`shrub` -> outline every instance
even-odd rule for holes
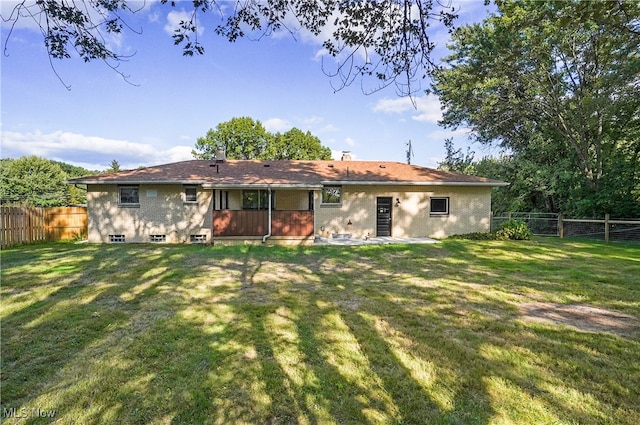
[[[529,240],[533,234],[525,222],[517,220],[510,220],[503,223],[500,228],[496,233],[496,239],[501,240]]]

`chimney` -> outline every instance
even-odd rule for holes
[[[225,161],[226,159],[225,147],[223,146],[217,146],[216,149],[215,153],[215,157],[216,161]]]
[[[342,151],[342,155],[341,160],[344,161],[350,161],[352,160],[350,151]]]

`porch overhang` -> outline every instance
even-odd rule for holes
[[[323,188],[322,184],[289,183],[247,183],[237,184],[205,183],[201,185],[203,189],[216,189],[220,190],[243,189],[258,189],[262,188],[281,189],[308,190],[318,190]]]

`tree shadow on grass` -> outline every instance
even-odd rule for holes
[[[91,353],[97,356],[104,354],[100,347],[113,333],[124,337],[135,332],[136,327],[145,327],[140,323],[154,321],[153,314],[140,319],[141,298],[153,297],[157,292],[154,286],[162,282],[162,278],[152,279],[137,289],[140,273],[156,267],[163,267],[171,258],[160,255],[150,255],[147,249],[138,247],[90,246],[77,247],[69,244],[56,244],[48,247],[25,248],[35,266],[22,271],[19,261],[3,265],[3,293],[9,288],[9,304],[16,302],[18,306],[3,318],[2,331],[3,406],[30,409],[55,408],[62,388],[72,388],[75,382],[64,380],[64,371],[69,369],[79,376],[85,374],[90,365],[85,363],[85,371],[74,367],[77,361],[89,361]],[[42,287],[50,287],[45,296],[37,295]],[[41,298],[35,301],[22,302],[30,297]],[[121,332],[124,328],[131,332]]]
[[[596,392],[608,374],[626,370],[604,365],[611,359],[637,360],[637,343],[574,334],[565,354],[550,359],[553,341],[563,339],[542,327],[523,325],[505,302],[493,296],[480,299],[452,276],[460,264],[439,247],[377,247],[321,249],[263,247],[231,250],[195,247],[93,247],[88,247],[74,269],[68,269],[67,289],[52,294],[39,305],[9,313],[10,330],[3,319],[3,404],[57,409],[61,422],[110,423],[489,423],[497,417],[514,421],[529,419],[517,415],[528,408],[540,409],[542,420],[597,422],[617,407],[637,418],[637,409]],[[593,411],[580,412],[552,388],[594,393]],[[583,363],[594,364],[593,372],[569,361],[577,354]],[[496,400],[496,394],[512,394],[514,407],[504,408],[511,400]],[[20,342],[20,330],[31,322],[29,338]],[[34,365],[42,375],[22,381]],[[17,355],[23,341],[34,347],[39,355],[24,349]],[[52,285],[36,273],[28,278]],[[103,283],[105,287],[92,290],[91,280]],[[42,337],[59,332],[60,341]],[[629,399],[622,384],[618,390],[622,398]],[[585,382],[591,372],[595,380],[591,386]],[[557,370],[548,370],[549,364],[558,364]],[[486,312],[501,312],[498,319]],[[636,382],[619,376],[620,382]],[[468,267],[478,267],[471,258]]]

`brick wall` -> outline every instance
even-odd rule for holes
[[[211,240],[212,217],[211,213],[212,191],[197,187],[197,203],[184,203],[184,186],[179,184],[155,184],[157,185],[141,184],[139,188],[139,207],[119,206],[119,189],[117,185],[88,185],[87,192],[88,214],[88,242],[110,242],[110,235],[124,235],[126,242],[151,242],[151,235],[165,235],[167,243],[189,243],[191,235],[205,235],[207,243]]]
[[[489,232],[490,225],[491,187],[427,186],[343,186],[342,204],[337,206],[321,205],[321,191],[315,191],[315,233],[326,237],[334,233],[350,233],[355,237],[376,236],[376,197],[392,197],[392,236],[397,237],[429,237],[442,238],[455,234],[475,232]],[[118,185],[88,185],[88,236],[90,242],[109,242],[109,235],[125,235],[125,242],[151,242],[151,235],[165,235],[167,243],[190,242],[190,235],[205,235],[207,242],[211,241],[212,213],[212,191],[198,188],[198,203],[184,203],[184,185],[139,185],[140,206],[136,207],[118,206]],[[276,191],[278,210],[289,209],[306,209],[308,202],[306,191]],[[449,215],[433,217],[429,214],[430,197],[449,197]],[[241,190],[229,190],[229,208],[241,209]],[[396,207],[396,198],[401,202]]]
[[[315,200],[316,208],[316,233],[327,238],[333,233],[350,233],[355,237],[376,236],[376,197],[392,197],[392,237],[427,237],[442,238],[455,234],[478,232],[488,232],[490,227],[491,187],[423,186],[388,186],[384,187],[360,186],[342,186],[342,204],[338,206],[321,205],[321,194],[317,191]],[[431,217],[429,211],[431,197],[449,197],[449,215],[445,216]],[[396,207],[396,199],[401,203]]]

